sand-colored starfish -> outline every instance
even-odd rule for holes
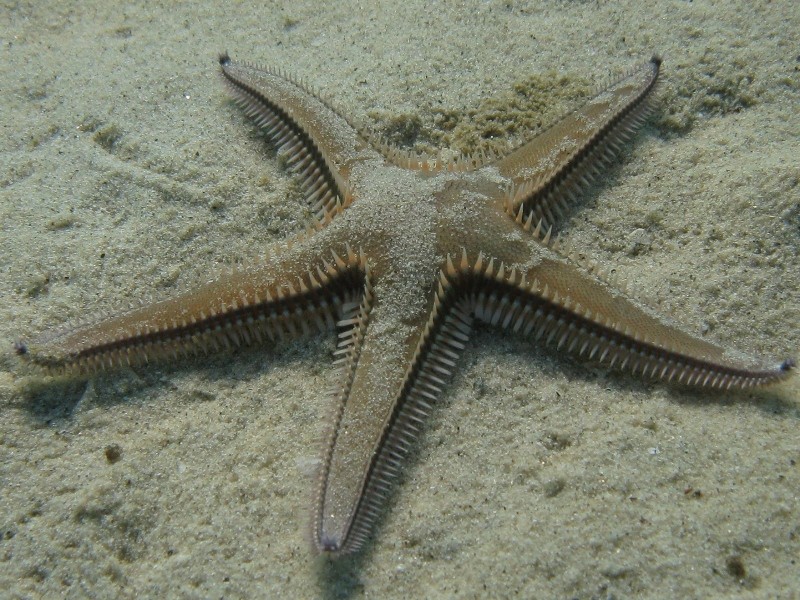
[[[552,345],[575,356],[651,378],[691,386],[726,390],[767,385],[787,377],[793,361],[760,362],[682,331],[612,287],[597,269],[576,263],[550,242],[549,228],[599,171],[606,167],[648,115],[661,64],[657,57],[636,69],[529,142],[501,157],[467,157],[449,161],[415,156],[382,143],[357,128],[327,102],[279,71],[234,62],[225,54],[220,57],[221,73],[237,103],[264,129],[299,177],[315,216],[310,231],[274,248],[261,263],[236,271],[186,293],[91,323],[48,333],[32,343],[17,343],[17,352],[54,373],[85,376],[107,368],[332,330],[338,331],[338,384],[332,393],[332,414],[319,476],[313,524],[313,543],[318,551],[341,555],[359,549],[368,537],[388,491],[428,412],[447,384],[476,320]]]

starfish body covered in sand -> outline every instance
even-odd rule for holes
[[[465,157],[450,161],[417,156],[382,143],[357,128],[327,102],[279,72],[233,61],[225,54],[220,57],[221,73],[237,103],[263,128],[297,174],[315,215],[311,230],[274,248],[262,262],[239,270],[186,293],[89,324],[44,334],[38,341],[16,344],[17,352],[53,373],[86,376],[100,370],[158,359],[334,330],[338,331],[337,359],[338,381],[330,399],[333,407],[320,468],[312,526],[315,549],[334,555],[354,552],[364,544],[402,463],[433,404],[447,384],[476,320],[552,345],[574,356],[655,379],[714,389],[751,388],[785,379],[794,363],[759,361],[685,333],[615,289],[597,269],[579,264],[550,243],[549,229],[598,172],[608,166],[648,115],[661,64],[657,57],[637,68],[529,142],[500,157]]]

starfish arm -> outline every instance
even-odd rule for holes
[[[687,333],[612,288],[602,280],[591,277],[566,260],[555,258],[543,258],[535,267],[525,270],[510,270],[479,257],[474,263],[462,261],[455,287],[465,287],[471,309],[479,320],[521,333],[588,359],[647,377],[691,386],[721,389],[742,389],[766,385],[785,379],[795,364],[791,359],[767,363],[721,347]]]
[[[363,285],[366,264],[363,257],[346,246],[340,256],[333,252],[328,259],[320,259],[317,252],[309,242],[301,242],[256,265],[234,271],[204,285],[169,299],[145,305],[86,324],[50,331],[31,343],[18,342],[15,346],[18,354],[53,374],[87,376],[102,370],[245,345],[262,341],[296,337],[333,328]]]
[[[347,181],[353,163],[363,159],[368,144],[348,121],[326,101],[297,81],[276,70],[233,61],[224,53],[220,58],[221,74],[234,99],[255,122],[264,129],[271,140],[286,157],[286,161],[290,168],[300,175],[302,189],[318,220],[324,221],[326,215],[335,214],[337,205],[347,206],[352,200]]]
[[[500,174],[511,180],[511,185],[503,201],[506,212],[517,218],[536,224],[541,221],[546,229],[555,224],[567,208],[599,173],[601,169],[612,163],[624,144],[629,140],[650,114],[652,96],[657,83],[661,61],[658,56],[597,94],[582,107],[570,114],[530,141],[494,163]]]
[[[346,352],[342,386],[336,392],[336,410],[324,452],[315,511],[312,521],[312,539],[317,550],[335,556],[355,552],[364,544],[420,428],[432,405],[443,389],[468,338],[472,320],[460,302],[444,301],[444,279],[440,279],[437,292],[432,293],[429,311],[413,323],[398,325],[378,300],[393,293],[375,286],[376,306],[362,305],[349,338],[353,339]],[[372,298],[372,288],[366,297]]]

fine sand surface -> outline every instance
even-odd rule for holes
[[[640,298],[694,330],[751,353],[779,358],[798,354],[800,229],[800,5],[792,2],[631,1],[627,2],[420,2],[292,2],[290,8],[208,2],[115,8],[103,3],[15,3],[0,10],[0,345],[0,595],[12,598],[57,597],[458,597],[467,598],[794,597],[800,581],[800,389],[797,378],[765,394],[714,395],[676,390],[616,375],[489,329],[478,330],[447,393],[443,396],[371,542],[358,557],[333,563],[312,555],[306,531],[330,370],[333,339],[319,339],[95,377],[87,382],[53,382],[25,366],[10,351],[14,340],[146,298],[167,296],[258,254],[304,226],[305,210],[293,184],[253,126],[228,99],[216,73],[219,51],[294,72],[359,121],[372,123],[392,139],[420,150],[441,142],[461,150],[494,133],[522,137],[528,126],[550,122],[592,89],[657,52],[664,57],[660,109],[620,162],[560,227],[563,238],[585,255],[615,268]]]

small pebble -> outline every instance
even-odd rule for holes
[[[119,461],[122,457],[122,447],[118,444],[111,444],[105,447],[104,452],[106,459],[109,464],[113,464]]]

